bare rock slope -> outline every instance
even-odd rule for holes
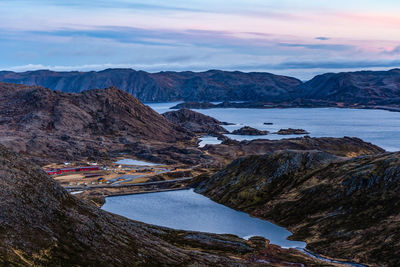
[[[48,157],[71,159],[78,158],[82,156],[100,156],[104,153],[115,150],[122,150],[127,145],[135,146],[137,142],[149,144],[158,143],[167,143],[190,142],[193,136],[190,132],[172,123],[127,93],[112,87],[104,90],[90,90],[79,93],[64,93],[40,87],[33,87],[0,83],[0,142],[15,151],[39,158],[44,155]]]
[[[189,131],[201,134],[218,134],[227,133],[229,132],[220,125],[225,125],[228,123],[218,121],[218,120],[209,116],[187,109],[179,109],[181,110],[167,112],[162,115],[170,121],[175,124],[177,124],[189,130]]]
[[[226,168],[198,185],[197,190],[218,202],[249,213],[254,216],[270,220],[287,227],[294,233],[293,239],[306,241],[310,249],[324,255],[376,266],[399,266],[400,234],[400,153],[387,153],[356,157],[351,159],[334,156],[328,153],[317,151],[276,151],[264,155],[241,158],[233,162]]]

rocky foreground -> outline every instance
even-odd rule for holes
[[[319,151],[275,151],[265,155],[244,157],[232,162],[228,167],[211,177],[200,179],[196,190],[218,202],[236,209],[244,211],[254,216],[270,220],[280,225],[287,227],[294,233],[291,239],[307,241],[308,248],[323,255],[357,262],[375,266],[400,266],[400,260],[400,195],[400,153],[387,153],[357,157],[350,159]]]
[[[320,266],[321,262],[310,258],[295,250],[286,250],[270,244],[264,238],[254,238],[247,241],[231,235],[221,235],[173,230],[144,224],[105,212],[71,195],[43,172],[40,168],[0,145],[0,251],[0,265],[5,266],[171,266],[259,266],[263,265],[274,266]]]

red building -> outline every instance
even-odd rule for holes
[[[45,172],[49,175],[58,175],[66,173],[80,172],[87,171],[91,171],[100,170],[100,167],[98,166],[87,166],[85,167],[71,168],[53,169],[49,170],[45,170]]]

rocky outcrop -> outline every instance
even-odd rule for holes
[[[270,220],[287,227],[293,232],[293,239],[306,241],[309,249],[326,256],[359,262],[374,266],[399,266],[400,258],[397,252],[400,248],[399,240],[400,236],[400,198],[400,153],[388,153],[365,156],[348,159],[319,151],[276,151],[264,155],[241,158],[233,162],[226,168],[208,179],[201,180],[196,189],[218,202],[249,213],[254,216]]]
[[[179,109],[181,110],[168,112],[161,114],[171,122],[180,126],[192,132],[200,134],[217,134],[228,133],[228,131],[220,125],[227,125],[227,123],[219,121],[209,116],[187,109]]]
[[[311,138],[306,136],[306,137],[277,140],[266,140],[258,139],[250,141],[245,140],[245,141],[226,140],[221,144],[209,146],[206,147],[207,154],[213,157],[218,162],[222,163],[222,166],[230,163],[233,159],[237,159],[239,157],[251,155],[260,155],[279,150],[319,150],[339,156],[348,157],[352,157],[369,154],[383,153],[385,150],[370,143],[365,142],[360,139],[347,137],[341,138]]]
[[[294,78],[266,73],[249,73],[212,70],[204,72],[168,72],[150,73],[128,69],[108,69],[103,71],[95,72],[56,72],[44,70],[38,71],[31,71],[22,73],[8,72],[0,73],[0,81],[14,83],[30,85],[38,85],[65,92],[78,92],[95,88],[106,88],[114,86],[129,93],[142,101],[151,102],[180,101],[180,100],[191,101],[254,100],[252,99],[285,101],[290,99],[290,91],[295,87],[301,84],[300,80]]]
[[[279,266],[302,266],[298,264],[317,265],[321,262],[312,259],[299,252],[275,247],[260,247],[260,239],[247,241],[232,235],[222,235],[174,230],[145,224],[106,212],[71,195],[43,172],[40,168],[0,145],[0,222],[0,266],[172,266],[256,266],[265,265],[260,259],[268,258]]]
[[[250,135],[254,136],[261,135],[266,135],[270,132],[266,131],[262,131],[248,126],[245,126],[241,128],[233,131],[232,130],[231,134],[236,135]]]
[[[308,134],[310,133],[303,129],[296,129],[289,128],[285,129],[281,129],[273,134],[284,135],[303,135]]]
[[[0,142],[15,151],[37,158],[46,158],[70,160],[77,159],[87,156],[100,157],[111,151],[123,150],[127,146],[131,146],[138,143],[151,145],[161,143],[166,144],[183,142],[190,143],[194,135],[181,127],[172,123],[127,93],[115,88],[110,88],[102,90],[90,90],[79,93],[65,93],[54,91],[41,87],[33,87],[0,83]]]

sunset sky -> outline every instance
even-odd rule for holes
[[[153,72],[167,70],[186,70],[201,71],[211,69],[251,71],[264,71],[294,76],[304,80],[318,73],[366,69],[387,69],[400,67],[400,1],[396,0],[309,0],[305,1],[285,0],[270,1],[266,0],[194,0],[147,1],[119,0],[110,1],[100,0],[0,0],[0,69],[18,71],[42,69],[63,70],[99,70],[107,68],[135,68]]]

